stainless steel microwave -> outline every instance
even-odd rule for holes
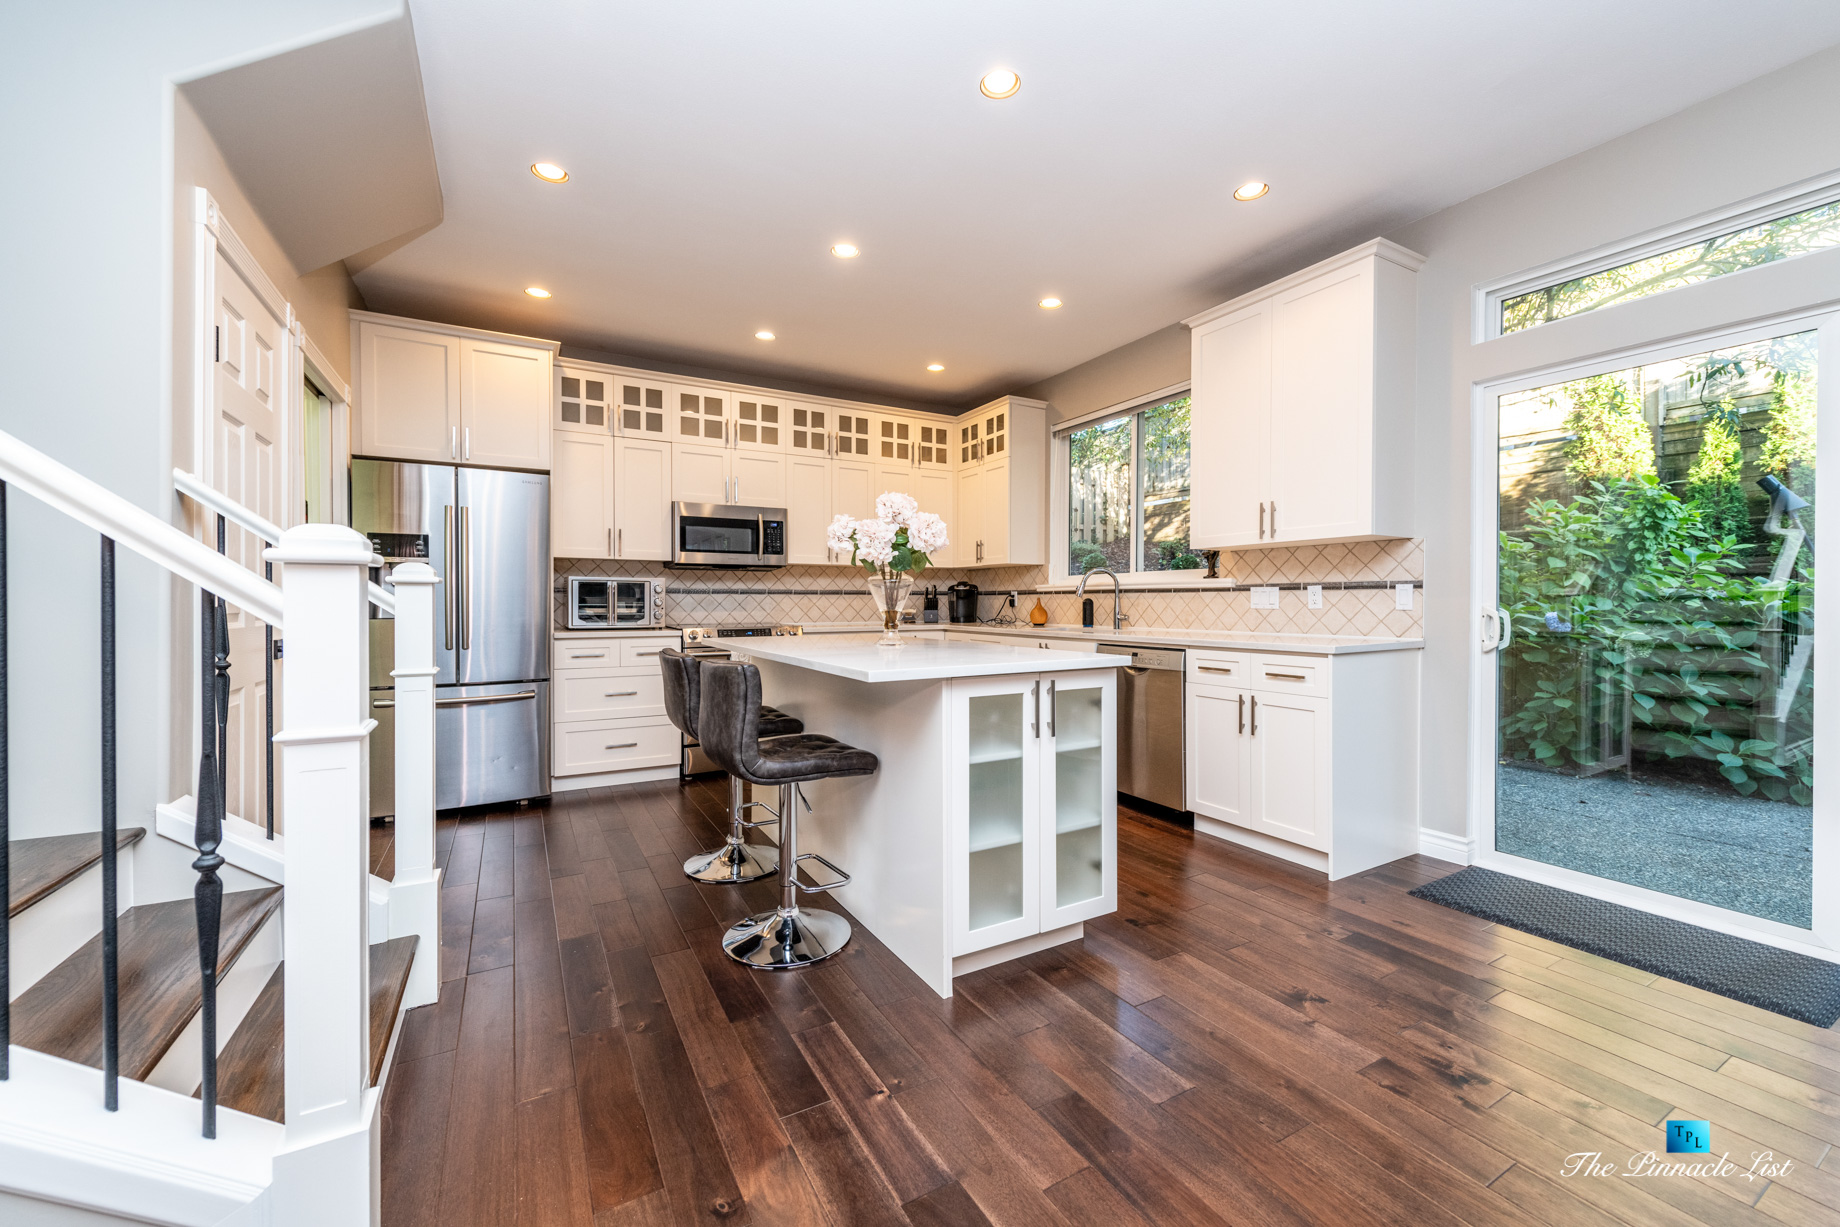
[[[571,576],[568,581],[568,625],[570,629],[615,629],[663,626],[663,583],[657,580],[604,578]]]
[[[786,509],[740,505],[676,502],[673,509],[673,566],[684,567],[743,569],[766,569],[787,566]]]

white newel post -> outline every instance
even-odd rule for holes
[[[368,735],[375,722],[368,717],[368,568],[373,558],[369,541],[348,527],[313,523],[288,530],[266,557],[280,564],[288,674],[280,730],[281,772],[288,813],[287,876],[284,901],[285,1149],[275,1160],[274,1223],[354,1225],[373,1222],[372,1104],[368,1102]]]
[[[403,1003],[405,1008],[436,1003],[439,992],[439,872],[435,866],[435,738],[434,587],[440,580],[427,563],[405,563],[394,568],[391,576],[396,600],[394,641],[395,761],[395,867],[390,896],[390,938],[414,935],[419,939]]]

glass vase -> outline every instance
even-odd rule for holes
[[[906,646],[899,633],[900,614],[914,586],[914,579],[910,574],[899,572],[884,572],[868,582],[868,589],[882,618],[883,633],[876,646],[901,647]]]

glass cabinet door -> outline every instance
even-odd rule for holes
[[[1034,678],[1008,678],[986,682],[958,682],[954,689],[959,704],[963,774],[958,776],[961,849],[953,953],[964,954],[1037,932],[1039,836],[1037,824],[1039,744],[1038,684]]]
[[[1112,911],[1116,897],[1116,792],[1115,771],[1116,680],[1112,670],[1049,677],[1043,680],[1042,823],[1047,844],[1042,859],[1043,932]]]

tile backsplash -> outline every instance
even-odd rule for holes
[[[1128,626],[1404,638],[1423,634],[1423,543],[1420,538],[1221,553],[1219,572],[1234,579],[1234,587],[1194,588],[1174,578],[1167,588],[1127,589],[1122,600]],[[675,570],[660,563],[557,558],[554,610],[558,629],[566,629],[566,576],[581,575],[662,578],[667,582],[665,616],[673,624],[877,622],[871,597],[859,575],[836,567],[794,566],[770,572]],[[937,569],[926,572],[916,588],[968,580],[984,590],[979,613],[987,620],[1010,614],[1003,602],[1011,590],[1018,592],[1017,620],[1026,622],[1037,595],[1056,624],[1078,623],[1081,609],[1071,592],[1038,592],[1049,581],[1046,566],[1022,566],[971,570]],[[1109,624],[1111,588],[1103,579],[1089,594],[1095,602],[1095,625]],[[1277,609],[1252,609],[1252,586],[1279,588]],[[1395,585],[1413,584],[1413,609],[1397,610]],[[1322,586],[1322,609],[1308,609],[1308,586]]]

